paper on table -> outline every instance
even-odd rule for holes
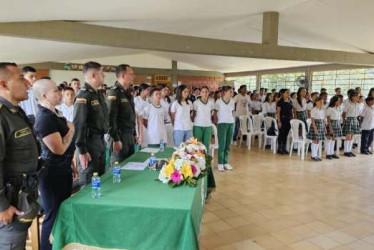
[[[126,165],[121,168],[121,169],[130,170],[140,170],[140,171],[144,170],[147,166],[148,165],[143,162],[128,162]]]
[[[148,153],[158,153],[159,152],[159,148],[145,148],[143,149],[139,152]]]

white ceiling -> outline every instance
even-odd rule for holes
[[[95,0],[81,0],[77,1],[67,0],[36,0],[32,1],[15,0],[3,2],[0,11],[0,22],[21,21],[56,20],[74,20],[93,24],[137,29],[230,40],[254,42],[261,42],[262,16],[263,11],[276,11],[280,12],[279,44],[284,45],[360,52],[369,51],[374,51],[374,32],[372,32],[374,0],[232,0],[228,1],[218,0],[142,0],[134,1],[112,0],[103,1]],[[138,67],[148,67],[163,68],[171,66],[170,60],[178,60],[178,68],[185,69],[216,70],[223,72],[241,71],[298,66],[313,64],[308,62],[281,61],[181,54],[115,48],[19,38],[5,37],[0,37],[0,61],[8,60],[24,63],[51,61],[74,62],[82,62],[93,58],[105,64],[116,64],[124,61]]]

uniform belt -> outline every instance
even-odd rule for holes
[[[98,133],[90,131],[89,130],[88,137],[102,139],[104,139],[104,133]]]

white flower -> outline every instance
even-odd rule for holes
[[[184,159],[179,159],[175,160],[175,164],[174,162],[175,166],[174,165],[175,169],[179,171],[182,167],[183,165]]]
[[[165,175],[163,169],[164,171],[164,168],[160,171],[158,179],[165,184],[169,182],[170,180],[170,178],[169,178]]]

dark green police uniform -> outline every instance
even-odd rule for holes
[[[107,102],[109,114],[109,132],[112,141],[121,141],[123,146],[122,150],[116,153],[112,152],[111,155],[112,161],[122,161],[127,158],[134,153],[134,147],[135,141],[134,137],[136,133],[135,130],[136,117],[134,99],[131,94],[129,89],[125,90],[119,82],[116,82],[114,87],[108,91],[107,96]],[[113,145],[111,145],[111,151],[113,151]]]
[[[87,83],[85,83],[78,93],[75,99],[74,110],[74,122],[76,134],[76,138],[75,140],[77,151],[77,162],[79,174],[79,184],[84,185],[90,182],[94,172],[98,172],[99,176],[105,173],[105,149],[104,134],[107,133],[108,123],[108,112],[104,97],[99,91],[97,91]],[[79,160],[79,154],[85,154],[90,153],[91,158],[86,169],[83,169]]]
[[[19,107],[13,105],[5,99],[0,96],[0,213],[12,206],[17,207],[14,201],[9,200],[7,195],[10,188],[20,188],[13,185],[14,178],[18,178],[24,174],[28,174],[35,173],[38,168],[38,158],[40,150],[33,130],[23,110]],[[19,247],[23,248],[26,241],[27,231],[31,223],[21,223],[14,219],[10,225],[5,225],[0,222],[0,249],[11,249]],[[37,196],[37,186],[34,191]]]

